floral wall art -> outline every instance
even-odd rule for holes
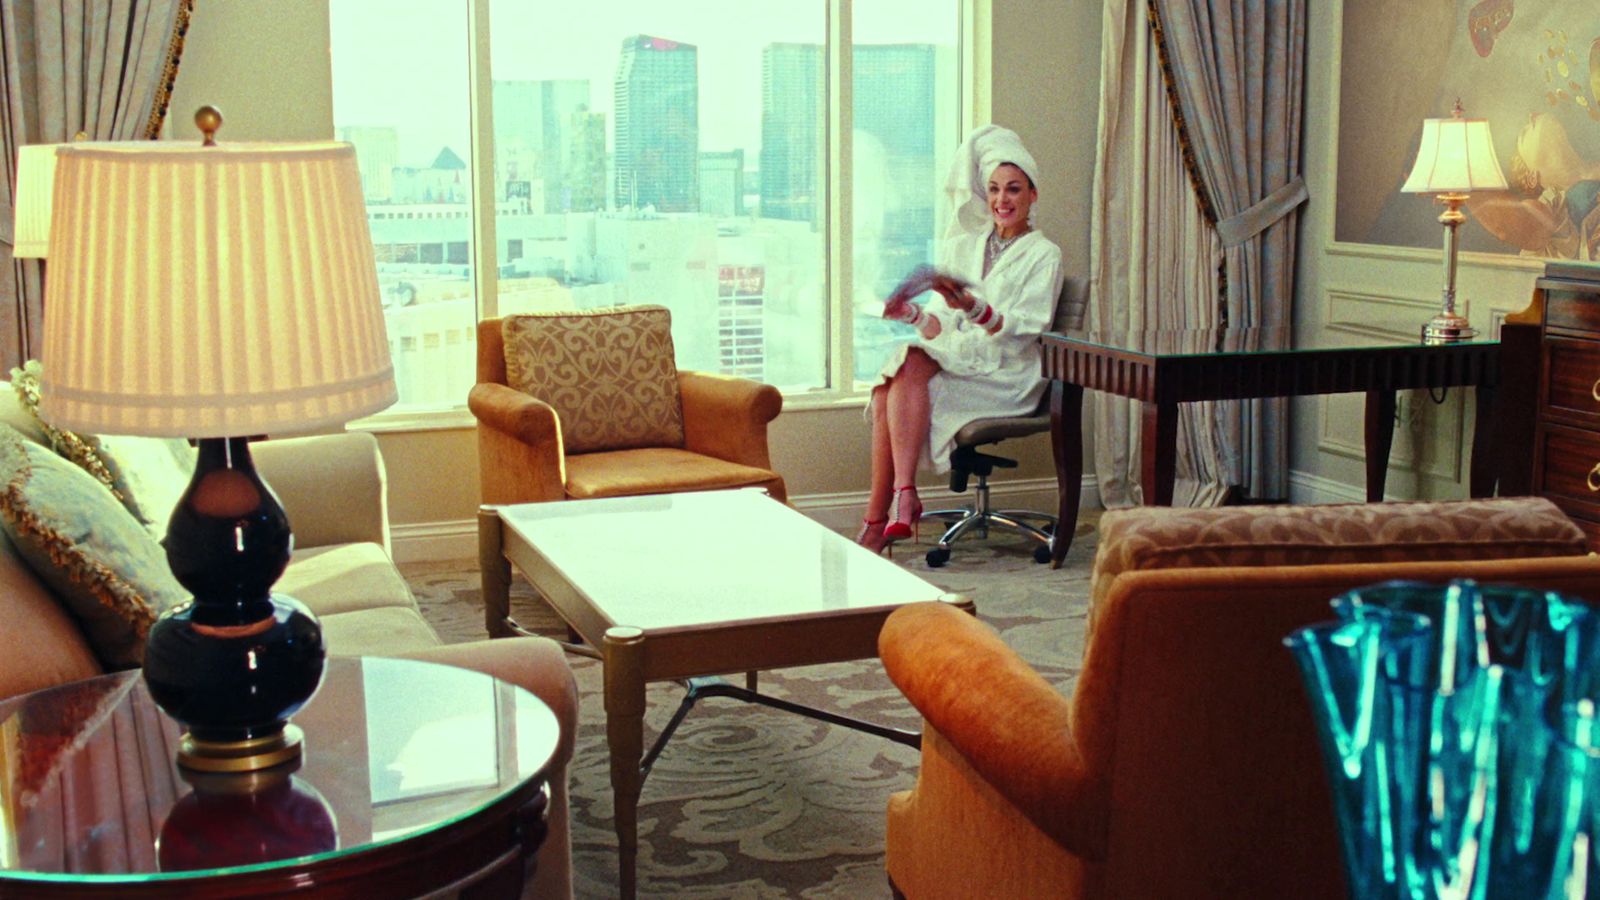
[[[1343,242],[1426,248],[1441,246],[1438,207],[1426,196],[1398,192],[1415,157],[1423,118],[1448,116],[1458,99],[1469,117],[1488,118],[1510,191],[1475,195],[1468,202],[1469,221],[1460,231],[1462,250],[1563,259],[1600,260],[1600,17],[1593,0],[1414,0],[1405,4],[1384,0],[1345,0],[1341,60],[1335,239]]]

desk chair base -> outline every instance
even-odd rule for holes
[[[949,561],[952,543],[976,530],[978,537],[987,538],[990,527],[1000,527],[1036,541],[1033,556],[1036,563],[1045,563],[1051,560],[1051,536],[1057,524],[1056,516],[1027,510],[996,510],[992,508],[987,477],[993,467],[1015,467],[1014,461],[962,448],[957,451],[967,450],[971,458],[963,468],[977,477],[973,507],[924,512],[923,518],[938,518],[951,523],[934,547],[926,553],[926,562],[931,567],[941,567]],[[965,490],[964,478],[957,490]]]

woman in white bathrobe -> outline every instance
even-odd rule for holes
[[[917,337],[888,360],[872,393],[872,484],[858,542],[877,552],[890,542],[912,536],[923,508],[915,488],[916,469],[926,462],[938,473],[948,472],[956,431],[976,418],[1031,414],[1045,391],[1038,338],[1048,327],[1063,280],[1060,248],[1032,228],[1031,215],[1037,196],[1038,166],[1013,132],[993,125],[976,129],[963,145],[944,188],[953,205],[946,234],[937,251],[937,268],[914,272],[886,303],[884,317],[912,323]],[[910,300],[931,289],[943,299],[919,306]]]

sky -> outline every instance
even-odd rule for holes
[[[497,80],[590,79],[590,108],[605,114],[610,142],[612,89],[622,39],[638,33],[697,45],[699,53],[701,151],[744,150],[752,163],[759,148],[761,48],[772,42],[822,43],[825,36],[825,0],[583,0],[579,4],[518,0],[491,0],[492,77]],[[400,164],[425,165],[447,144],[464,158],[468,156],[468,0],[330,0],[335,123],[339,126],[393,125],[401,128]],[[959,4],[951,0],[946,16],[929,15],[930,0],[856,0],[852,10],[855,43],[955,43]],[[585,22],[575,23],[574,8],[589,14]]]

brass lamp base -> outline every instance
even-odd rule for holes
[[[1442,344],[1474,340],[1479,333],[1471,326],[1466,318],[1452,312],[1442,312],[1423,325],[1421,331],[1422,343],[1427,344]]]
[[[258,771],[300,759],[302,753],[303,731],[293,724],[287,724],[280,733],[249,740],[230,742],[217,742],[198,739],[187,732],[181,737],[177,758],[180,767],[203,772],[238,773]]]

